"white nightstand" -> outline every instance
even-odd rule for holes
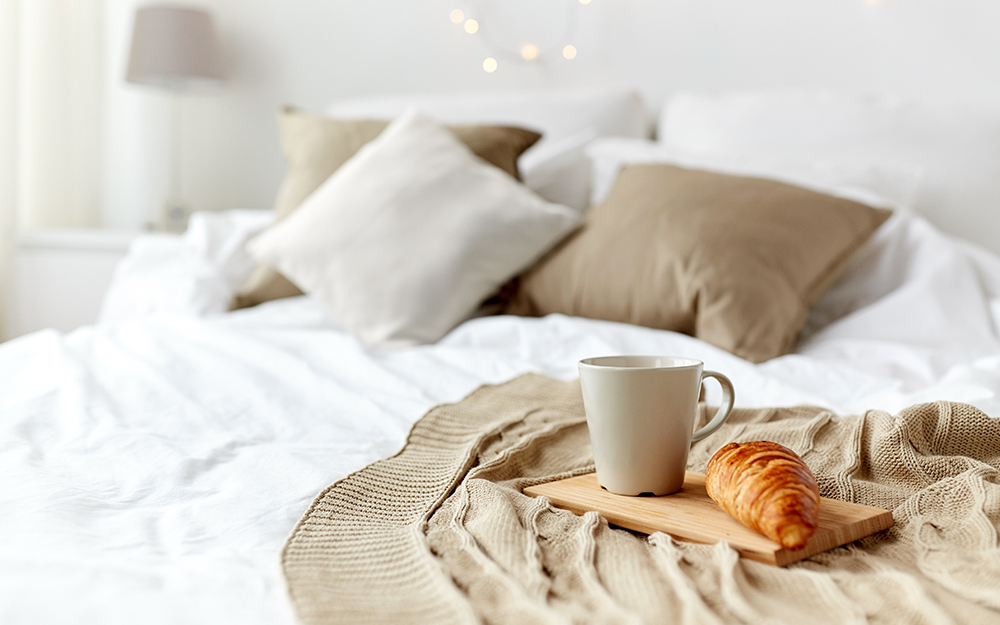
[[[6,340],[43,328],[53,328],[68,331],[97,320],[102,300],[111,280],[115,265],[125,254],[131,241],[142,232],[92,229],[67,229],[63,230],[40,230],[21,232],[14,237],[7,295]]]

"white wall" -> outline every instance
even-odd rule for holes
[[[284,170],[273,115],[286,102],[317,111],[334,99],[374,93],[558,88],[610,83],[639,86],[655,108],[673,91],[690,88],[721,90],[778,87],[821,87],[854,92],[884,92],[930,99],[1000,103],[1000,1],[983,0],[594,0],[587,5],[565,0],[197,0],[215,14],[226,49],[230,77],[217,95],[188,97],[183,104],[183,191],[196,209],[270,206]],[[165,96],[122,81],[134,0],[105,0],[106,63],[105,90],[107,141],[104,152],[103,212],[108,225],[138,225],[152,217],[166,188]],[[574,41],[580,53],[574,61],[551,57],[532,64],[508,61],[504,56],[495,74],[482,71],[482,59],[504,52],[485,47],[483,33],[469,35],[448,19],[456,5],[479,18],[503,41],[540,40],[562,30],[566,5],[579,17]]]

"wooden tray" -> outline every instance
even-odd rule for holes
[[[771,565],[783,566],[889,528],[893,525],[893,513],[881,509],[824,498],[821,499],[819,527],[805,549],[789,551],[760,534],[742,525],[711,500],[706,493],[704,475],[688,472],[682,490],[671,495],[657,497],[647,496],[634,497],[613,494],[600,487],[594,473],[529,487],[523,491],[530,496],[545,496],[556,506],[581,514],[588,511],[597,511],[612,524],[647,534],[659,531],[685,541],[712,544],[724,539],[744,557]]]

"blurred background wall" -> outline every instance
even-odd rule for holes
[[[320,111],[332,100],[375,93],[556,88],[608,84],[637,85],[655,108],[673,91],[690,88],[720,90],[784,87],[821,87],[854,92],[885,92],[920,98],[1000,103],[1000,3],[990,0],[595,0],[585,5],[573,0],[188,0],[213,12],[224,48],[228,79],[215,93],[184,97],[182,123],[183,193],[195,209],[270,206],[284,169],[273,114],[284,103]],[[82,173],[77,183],[85,205],[73,208],[75,221],[96,220],[107,226],[137,227],[153,218],[167,186],[167,96],[123,81],[132,20],[138,0],[21,0],[73,12],[72,5],[90,5],[83,15],[85,30],[99,42],[96,58],[84,54],[76,60],[99,76],[98,90],[75,87],[62,91],[75,97],[79,131],[94,135],[72,145],[92,145],[88,153],[67,155]],[[506,60],[481,32],[471,35],[448,18],[456,6],[480,20],[500,47],[515,50],[519,42],[561,37],[569,9],[578,21],[570,36],[579,53],[571,62],[554,54],[530,63]],[[495,73],[484,73],[481,62],[490,55],[501,61]]]

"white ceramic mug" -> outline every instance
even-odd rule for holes
[[[694,359],[660,356],[611,356],[580,360],[578,365],[585,409],[599,483],[610,492],[626,495],[652,494],[661,495],[677,492],[683,485],[688,454],[692,441],[700,440],[718,429],[730,414],[734,401],[734,389],[728,377],[713,371],[703,371],[703,362]],[[722,386],[723,401],[714,418],[704,427],[692,434],[702,382],[707,376],[717,379]]]

